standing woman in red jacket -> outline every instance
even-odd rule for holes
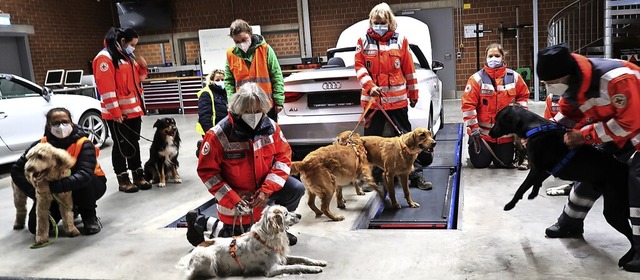
[[[512,104],[517,104],[528,109],[529,89],[520,75],[511,69],[507,68],[504,62],[505,53],[501,44],[493,43],[486,48],[486,63],[484,68],[474,74],[469,78],[462,97],[462,106],[463,118],[467,127],[467,132],[470,136],[469,141],[469,155],[472,165],[476,168],[486,168],[493,162],[495,167],[512,167],[514,156],[514,138],[508,135],[494,139],[488,135],[489,131],[495,123],[495,115],[503,108]]]
[[[146,190],[151,188],[151,184],[145,180],[141,163],[139,142],[141,126],[141,117],[145,114],[141,104],[142,92],[141,81],[148,73],[146,61],[140,56],[135,56],[133,52],[139,40],[136,31],[130,28],[123,30],[119,28],[111,28],[106,35],[104,43],[105,48],[99,52],[93,61],[93,70],[98,91],[101,97],[102,117],[106,120],[114,142],[112,154],[112,163],[118,180],[119,190],[128,193],[136,192],[140,189]],[[129,178],[128,168],[132,172],[133,184]]]
[[[369,16],[370,27],[364,36],[358,39],[355,57],[355,68],[358,80],[362,86],[361,99],[361,105],[365,108],[371,99],[377,98],[391,120],[403,134],[412,130],[408,115],[408,106],[415,107],[419,97],[414,63],[407,38],[396,32],[397,24],[392,10],[387,3],[380,3],[371,10]],[[389,121],[375,104],[367,114],[366,119],[370,118],[369,122],[365,123],[364,135],[382,136],[386,125]],[[430,165],[433,159],[432,154],[422,152],[418,157],[419,164],[414,163],[414,171],[409,174],[410,186],[425,189],[432,189],[432,184],[428,182],[421,175],[423,166]],[[373,171],[375,179],[381,181],[381,169],[376,167]]]

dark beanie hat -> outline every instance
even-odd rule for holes
[[[547,81],[557,79],[575,72],[577,64],[568,47],[564,45],[556,45],[547,47],[539,51],[537,57],[538,58],[536,72],[540,80]]]

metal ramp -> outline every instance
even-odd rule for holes
[[[396,183],[396,197],[402,208],[398,209],[385,209],[379,200],[372,207],[377,208],[376,213],[365,228],[374,229],[453,229],[457,228],[457,217],[462,145],[463,127],[461,123],[455,124],[445,124],[444,128],[440,130],[436,136],[437,146],[434,152],[434,160],[432,164],[423,170],[423,176],[434,185],[432,190],[422,190],[414,188],[410,188],[411,195],[414,201],[420,204],[420,208],[410,208],[404,198],[402,188]]]

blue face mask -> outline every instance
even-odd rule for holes
[[[387,33],[389,29],[389,25],[387,24],[374,24],[372,27],[373,31],[379,35],[382,36]]]
[[[126,47],[125,52],[128,54],[133,54],[133,53],[135,49],[133,46],[130,45]]]

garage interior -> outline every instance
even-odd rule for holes
[[[381,213],[373,193],[357,197],[350,187],[345,188],[346,209],[337,210],[346,220],[333,223],[323,216],[316,218],[303,199],[297,211],[304,218],[291,229],[300,242],[291,248],[291,254],[326,260],[329,264],[320,274],[285,276],[294,279],[576,279],[636,279],[637,275],[623,271],[615,263],[628,249],[628,241],[608,225],[602,215],[602,200],[598,200],[586,219],[583,239],[552,239],[545,237],[544,230],[555,222],[567,200],[565,196],[548,196],[542,192],[535,200],[524,200],[508,213],[502,210],[528,172],[511,169],[472,169],[467,162],[467,137],[461,124],[460,97],[469,76],[476,72],[486,46],[493,42],[503,43],[509,67],[521,73],[531,89],[530,109],[542,115],[546,93],[537,82],[533,69],[535,49],[566,41],[578,52],[590,57],[608,57],[634,61],[640,57],[639,31],[640,5],[637,1],[561,0],[472,1],[452,0],[419,1],[387,0],[397,15],[416,17],[431,26],[434,59],[444,63],[445,68],[437,73],[443,84],[445,127],[437,136],[438,145],[443,151],[425,173],[426,178],[438,176],[431,191],[411,190],[428,199],[441,196],[443,203],[420,209],[437,209],[438,221],[418,221],[403,216],[404,226],[389,225],[388,219],[393,213]],[[196,174],[195,143],[200,137],[193,128],[197,120],[196,92],[201,88],[203,68],[199,30],[228,28],[230,22],[239,17],[260,26],[261,32],[277,53],[285,75],[326,64],[326,50],[334,46],[341,31],[355,22],[366,18],[370,9],[380,1],[295,0],[233,1],[170,0],[165,2],[170,10],[172,26],[168,29],[140,31],[140,42],[136,51],[145,56],[151,65],[149,79],[144,82],[148,115],[144,117],[142,135],[153,135],[152,123],[164,116],[175,117],[185,143],[179,159],[183,183],[132,195],[118,192],[110,158],[112,143],[102,149],[99,160],[108,175],[107,192],[97,205],[104,229],[97,236],[59,237],[48,247],[36,250],[29,249],[34,237],[26,231],[11,230],[15,211],[11,200],[10,165],[0,165],[0,226],[0,249],[5,255],[0,261],[0,279],[184,279],[183,273],[175,268],[176,262],[192,248],[185,238],[186,228],[174,226],[189,209],[210,205],[211,197]],[[43,85],[48,71],[54,69],[83,70],[86,75],[91,75],[91,60],[102,47],[103,37],[108,28],[119,24],[116,1],[110,0],[69,0],[64,2],[39,0],[3,0],[0,4],[0,22],[9,17],[10,25],[0,23],[0,73],[14,73]],[[96,96],[89,78],[81,89],[55,88],[60,93]],[[150,142],[140,141],[143,160],[148,157]],[[560,180],[547,179],[542,189],[566,183]],[[611,33],[606,33],[605,23],[612,24]]]

